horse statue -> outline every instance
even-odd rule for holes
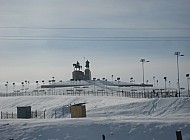
[[[82,70],[82,66],[80,66],[80,62],[79,64],[78,60],[76,64],[73,64],[74,70],[79,70],[79,72],[81,68]]]

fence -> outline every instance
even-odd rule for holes
[[[36,110],[31,112],[31,118],[39,119],[54,118],[69,118],[71,115],[70,109],[70,105],[66,105],[68,106],[62,106],[62,107],[51,110],[46,110],[42,111]],[[1,119],[17,119],[17,113],[9,112],[5,112],[1,111]]]
[[[17,119],[17,113],[9,112],[5,112],[1,111],[1,119]],[[40,118],[38,119],[42,118],[45,118],[45,114],[44,111],[39,111],[35,110],[37,111],[32,111],[31,114],[31,118]]]
[[[179,93],[178,95],[177,91],[171,90],[166,90],[168,91],[163,90],[159,90],[155,91],[156,90],[145,91],[147,92],[139,91],[129,91],[121,90],[108,92],[105,90],[99,90],[95,91],[91,90],[55,90],[54,88],[53,92],[47,90],[47,91],[42,90],[37,92],[32,92],[14,93],[0,93],[0,97],[20,96],[40,96],[53,95],[51,96],[60,95],[69,95],[76,96],[76,95],[80,96],[82,95],[87,96],[91,95],[92,96],[115,96],[122,97],[139,98],[160,98],[175,97],[179,97]],[[181,97],[188,97],[188,94],[185,92],[181,92],[180,98]]]
[[[73,89],[73,91],[69,90],[67,92],[62,94],[63,95],[82,96],[80,95],[88,96],[86,95],[91,96],[116,96],[121,97],[138,98],[162,98],[175,97],[179,97],[179,93],[178,95],[177,91],[172,91],[174,90],[168,91],[170,90],[166,91],[160,90],[158,91],[152,90],[144,92],[140,91],[126,91],[122,90],[110,92],[108,92],[104,90],[97,90],[95,93],[93,90],[89,91],[83,91],[77,92],[79,91],[75,92]],[[181,93],[180,97],[188,97],[188,93],[187,95],[184,91],[184,93]]]
[[[1,110],[1,119],[13,119],[17,118],[17,114],[12,112],[11,113],[9,112],[2,112]]]

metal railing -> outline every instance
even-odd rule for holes
[[[162,98],[175,97],[179,97],[179,95],[177,91],[173,90],[169,90],[165,91],[161,90],[157,91],[151,90],[145,92],[143,91],[130,91],[120,90],[116,91],[108,92],[105,90],[99,90],[97,89],[96,91],[90,90],[79,90],[70,89],[66,90],[54,90],[53,94],[51,91],[32,92],[14,93],[0,93],[0,97],[4,97],[25,96],[40,96],[53,95],[51,96],[60,95],[64,95],[79,96],[83,95],[84,96],[116,96],[121,97],[138,98]],[[180,97],[188,97],[188,94],[185,92],[181,92],[180,95]]]

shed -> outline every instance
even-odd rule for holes
[[[86,108],[85,103],[81,103],[77,104],[71,105],[71,118],[79,118],[86,117]]]
[[[31,106],[23,106],[21,107],[17,107],[17,118],[26,119],[27,119],[31,118],[32,114],[31,116],[32,112],[31,114]]]

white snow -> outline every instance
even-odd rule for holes
[[[29,96],[7,97],[0,97],[0,111],[7,112],[12,112],[16,113],[16,108],[19,106],[32,106],[32,110],[42,111],[46,110],[46,119],[41,118],[25,119],[0,119],[0,140],[9,140],[11,137],[15,140],[102,140],[102,135],[104,134],[107,140],[137,140],[141,139],[146,140],[168,140],[176,139],[175,132],[181,129],[183,140],[190,140],[190,98],[165,98],[145,99],[147,98],[136,99],[123,97],[109,96],[99,96],[85,95],[78,96],[56,95],[49,95],[47,96]],[[64,117],[55,118],[54,113],[55,110],[61,110],[63,106],[77,103],[86,103],[87,111],[87,118],[69,118],[68,114]]]

